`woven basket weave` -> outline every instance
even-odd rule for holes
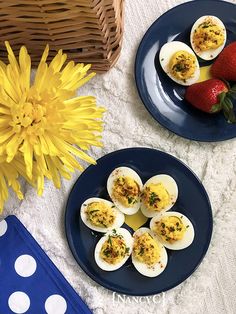
[[[31,56],[33,65],[37,65],[39,61],[46,44],[50,44],[50,53],[48,60],[50,61],[58,50],[61,49],[68,54],[68,61],[73,60],[77,62],[89,63],[93,63],[93,69],[97,72],[104,72],[110,69],[117,60],[120,54],[123,30],[123,0],[66,0],[62,1],[44,0],[0,0],[0,59],[7,62],[7,56],[4,41],[8,40],[17,54],[21,45],[26,45]]]

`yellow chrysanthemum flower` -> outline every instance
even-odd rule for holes
[[[56,187],[60,188],[60,175],[69,179],[71,174],[75,169],[84,170],[76,158],[77,157],[95,165],[95,160],[83,152],[89,149],[91,145],[102,146],[100,133],[102,129],[102,116],[104,108],[96,106],[96,99],[91,96],[84,96],[76,97],[76,90],[93,77],[95,73],[86,74],[91,65],[75,64],[72,60],[64,66],[67,56],[60,50],[48,66],[46,62],[49,50],[47,45],[36,72],[32,86],[31,82],[31,60],[25,47],[21,47],[18,62],[8,42],[5,43],[8,53],[9,64],[7,65],[0,61],[0,157],[0,172],[4,171],[3,176],[15,190],[20,198],[22,197],[17,180],[17,171],[14,167],[15,158],[21,154],[25,164],[25,172],[22,168],[21,174],[28,178],[31,183],[37,182],[38,193],[42,195],[44,184],[44,177],[51,179]],[[1,195],[0,206],[7,196],[5,179],[0,182],[4,187],[4,191]],[[11,168],[8,173],[7,166]]]

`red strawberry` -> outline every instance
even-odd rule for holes
[[[231,81],[236,81],[236,42],[233,42],[224,48],[223,50],[213,64],[211,68],[211,73],[213,77],[220,78]]]
[[[225,116],[228,122],[236,123],[236,119],[234,113],[233,105],[229,97],[236,91],[234,86],[231,90],[227,82],[223,82],[222,80],[216,79],[210,79],[203,82],[193,84],[186,89],[185,98],[187,101],[195,107],[205,112],[210,113],[214,113],[223,110]]]

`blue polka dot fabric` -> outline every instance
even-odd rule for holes
[[[92,313],[52,262],[19,220],[14,216],[9,216],[4,220],[0,221],[0,314],[24,313],[33,314],[88,314]]]

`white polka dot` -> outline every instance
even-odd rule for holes
[[[55,313],[59,314],[63,314],[66,312],[67,308],[67,304],[65,300],[62,296],[55,294],[47,298],[46,302],[45,303],[45,309],[47,313],[48,314],[55,314]]]
[[[7,224],[6,220],[2,220],[1,222],[0,220],[0,236],[3,236],[6,232],[8,227]]]
[[[28,277],[32,275],[33,275],[36,270],[37,265],[35,260],[32,256],[28,255],[21,255],[16,259],[15,264],[14,266],[17,273],[19,275],[23,277]]]
[[[24,313],[29,309],[30,305],[30,300],[28,296],[24,292],[18,291],[13,293],[12,293],[8,300],[8,305],[12,312],[20,314],[20,313]]]

